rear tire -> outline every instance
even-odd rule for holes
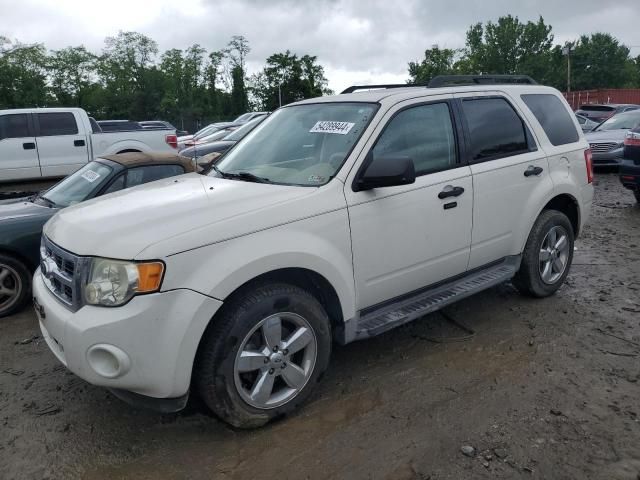
[[[633,192],[635,197],[638,204],[640,204],[640,191],[635,191]]]
[[[552,295],[559,289],[568,274],[573,257],[574,243],[574,233],[572,225],[566,215],[556,210],[544,210],[534,224],[523,252],[520,269],[512,281],[513,285],[523,294],[540,298]]]
[[[31,296],[31,274],[28,268],[19,260],[15,258],[4,254],[0,254],[0,318],[8,316],[15,313],[24,308]]]
[[[318,300],[303,289],[283,283],[266,283],[242,292],[228,303],[210,325],[204,335],[198,353],[194,370],[195,385],[200,396],[217,417],[237,428],[253,428],[261,426],[271,420],[291,413],[307,400],[328,366],[331,350],[331,331],[328,316]]]

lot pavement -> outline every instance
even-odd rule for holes
[[[522,297],[507,284],[469,298],[446,310],[448,317],[476,332],[473,336],[438,313],[371,340],[336,348],[329,371],[315,398],[299,414],[256,431],[235,431],[208,415],[196,402],[181,414],[162,415],[129,407],[102,389],[86,384],[59,365],[40,337],[32,311],[0,321],[0,479],[26,478],[153,479],[163,478],[400,479],[525,478],[637,480],[640,474],[640,211],[631,194],[621,188],[614,174],[598,174],[595,201],[590,224],[578,241],[574,263],[565,286],[552,298],[537,300]]]

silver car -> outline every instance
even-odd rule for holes
[[[625,136],[629,130],[640,126],[640,110],[635,110],[615,115],[598,126],[593,131],[586,133],[585,137],[590,144],[592,152],[594,166],[619,166],[623,157]]]
[[[576,113],[575,115],[582,130],[585,133],[589,132],[595,129],[599,124],[599,122],[594,121],[584,116],[580,115]]]

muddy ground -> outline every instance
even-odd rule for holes
[[[591,222],[577,243],[577,251],[567,283],[554,297],[543,300],[526,299],[505,284],[446,309],[447,315],[476,332],[472,337],[437,313],[377,338],[335,349],[329,372],[313,401],[297,415],[256,431],[234,431],[210,416],[197,403],[181,414],[163,415],[130,407],[99,388],[87,384],[61,368],[42,340],[31,310],[0,322],[0,478],[156,479],[160,478],[399,479],[526,478],[555,479],[639,479],[640,470],[640,209],[629,192],[622,190],[614,174],[599,174]],[[463,445],[475,448],[470,457],[461,452]],[[437,338],[462,341],[434,342]]]

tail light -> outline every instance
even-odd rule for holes
[[[630,132],[625,136],[624,143],[625,145],[630,146],[640,146],[640,132]]]
[[[593,167],[592,152],[590,148],[584,151],[584,155],[587,173],[587,181],[590,185],[593,181]]]
[[[169,134],[165,136],[165,142],[171,147],[175,149],[179,148],[178,147],[178,143],[176,134]]]

